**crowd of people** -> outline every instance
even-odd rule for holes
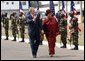
[[[16,41],[16,36],[19,32],[21,35],[22,40],[19,42],[24,42],[25,40],[24,41],[25,37],[24,35],[25,31],[25,20],[27,25],[28,25],[28,32],[30,43],[31,48],[33,57],[36,58],[38,49],[40,44],[42,44],[42,40],[44,39],[44,35],[45,35],[48,42],[49,52],[49,54],[52,58],[55,53],[55,47],[56,37],[59,35],[61,35],[61,40],[63,44],[64,45],[60,47],[63,48],[67,48],[66,43],[67,45],[67,38],[66,40],[67,36],[67,19],[64,18],[65,15],[63,13],[62,14],[60,9],[58,12],[57,14],[56,12],[56,16],[55,18],[53,14],[52,16],[52,13],[50,9],[47,9],[45,13],[45,14],[47,17],[46,19],[42,20],[42,14],[41,16],[40,11],[38,11],[36,16],[34,16],[35,12],[35,9],[32,7],[30,7],[29,12],[25,18],[23,17],[23,13],[21,13],[19,14],[19,18],[15,15],[18,13],[14,12],[10,15],[11,25],[12,34],[14,38],[12,41]],[[78,19],[75,17],[74,16],[74,12],[72,12],[69,14],[71,18],[71,26],[72,24],[71,29],[72,36],[70,41],[73,41],[73,44],[76,46],[70,50],[78,50],[78,31],[77,26],[78,28],[78,21],[77,23]],[[1,23],[1,37],[2,35],[2,26],[4,27],[5,31],[6,39],[4,40],[9,40],[8,36],[9,37],[8,29],[9,31],[9,18],[7,18],[7,13],[2,13],[1,17],[3,25]]]

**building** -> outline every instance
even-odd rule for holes
[[[8,18],[10,14],[14,11],[18,13],[19,13],[19,1],[1,1],[1,14],[3,12],[7,12],[8,14]],[[27,12],[28,6],[28,1],[22,1],[22,5],[25,13],[26,10]]]
[[[17,11],[15,12],[19,13],[19,1],[1,1],[1,14],[3,12],[7,12],[9,16],[13,11]],[[28,10],[28,1],[21,1],[22,3],[24,13],[26,14]],[[46,2],[48,3],[42,3],[42,8],[41,6],[40,11],[46,11],[46,9],[49,9],[49,1]],[[80,14],[80,1],[74,1],[75,5],[75,7],[78,13],[79,12]],[[59,7],[59,1],[53,1],[55,6],[55,13],[58,12],[59,8],[58,5]],[[67,1],[68,2],[67,5],[67,11],[65,12],[69,13],[70,11],[70,5],[71,1]],[[84,1],[82,1],[82,12],[84,12]],[[60,1],[60,10],[62,7],[62,1]],[[66,9],[66,1],[63,2],[65,2],[65,11]],[[46,1],[42,1],[40,2],[44,2]],[[35,7],[35,9],[36,9],[36,8]]]

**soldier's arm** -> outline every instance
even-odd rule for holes
[[[9,20],[6,16],[5,18],[5,27],[8,27],[9,29]]]
[[[75,25],[77,29],[78,27],[78,20],[76,18],[76,22],[75,20],[76,24]]]
[[[6,21],[9,29],[9,18],[6,17]]]
[[[75,17],[74,22],[74,28],[78,27],[78,21]]]
[[[4,26],[4,17],[2,22],[3,24],[3,28]]]
[[[65,18],[65,26],[67,29],[67,20]]]
[[[25,24],[26,18],[23,17],[23,24]]]

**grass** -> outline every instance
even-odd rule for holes
[[[79,25],[79,29],[80,27],[82,31],[79,33],[81,34],[79,38],[79,45],[82,45],[83,47],[84,43],[84,23],[80,23]],[[60,44],[60,36],[59,34],[56,38],[56,42],[59,42]],[[13,37],[12,34],[12,30],[10,28],[9,30],[9,37]],[[5,36],[5,31],[3,27],[2,28],[2,36]],[[28,28],[29,27],[25,26],[25,33],[28,33]],[[11,21],[9,21],[9,29],[11,25]],[[29,37],[28,35],[26,36],[25,34],[25,38],[28,38],[26,37],[30,38]],[[44,40],[47,41],[46,37],[44,37]],[[68,38],[69,36],[69,31],[68,33]],[[68,40],[67,43],[69,44]],[[21,37],[20,34],[19,37]],[[67,27],[68,27],[68,26],[67,25]]]

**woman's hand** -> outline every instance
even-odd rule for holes
[[[56,36],[59,35],[59,31],[58,33],[57,31]]]

